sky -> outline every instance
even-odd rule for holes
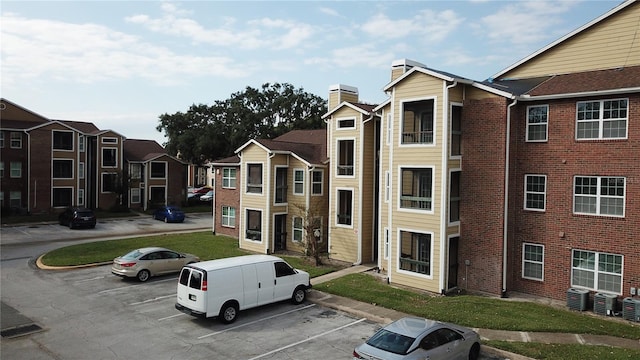
[[[91,122],[102,130],[110,129],[130,139],[151,139],[163,144],[167,138],[156,130],[160,115],[187,111],[192,104],[212,104],[217,100],[225,100],[249,86],[257,88],[266,83],[287,83],[327,100],[330,85],[343,84],[358,88],[360,101],[371,104],[382,103],[387,97],[382,89],[390,80],[391,62],[408,58],[432,68],[475,80],[484,80],[621,4],[622,0],[499,1],[494,0],[444,1],[64,1],[2,1],[0,5],[0,96],[46,118]]]

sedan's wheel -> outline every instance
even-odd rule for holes
[[[301,304],[306,298],[306,291],[302,286],[298,286],[294,291],[292,297],[292,302],[295,304]]]
[[[150,277],[150,272],[147,270],[141,270],[137,275],[137,279],[141,282],[146,282]]]
[[[474,343],[470,350],[468,359],[471,360],[476,360],[479,358],[480,350],[480,346],[478,343]]]
[[[222,307],[220,311],[219,317],[222,322],[226,324],[232,323],[233,322],[237,319],[238,311],[238,306],[233,302],[226,302]]]

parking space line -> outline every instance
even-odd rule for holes
[[[184,316],[188,315],[184,313],[179,313],[174,315],[173,315],[158,319],[158,321],[162,321],[170,319],[177,317]]]
[[[314,306],[317,304],[312,304],[282,313],[273,315],[265,318],[263,318],[256,320],[240,325],[229,328],[225,328],[225,329],[220,331],[208,334],[198,337],[198,339],[201,339],[212,336],[222,333],[240,328],[249,325],[257,323],[263,321],[271,319],[291,313],[309,308]]]
[[[166,296],[161,296],[151,299],[143,300],[145,301],[136,302],[128,304],[129,306],[133,306],[143,304],[152,302],[165,299],[167,298],[174,297],[176,296],[175,292],[174,294],[164,295]]]
[[[79,284],[81,283],[93,281],[105,278],[108,276],[104,275],[106,276],[101,276],[87,279],[79,280],[74,282],[75,284]]]
[[[249,359],[250,360],[255,360],[281,351],[301,344],[329,334],[334,332],[356,324],[366,320],[366,318],[361,318],[361,319],[339,327],[314,336],[308,338],[277,349],[271,351],[257,356]]]

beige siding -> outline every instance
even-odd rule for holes
[[[374,237],[373,233],[374,199],[378,192],[374,187],[375,175],[375,139],[374,122],[370,121],[363,124],[364,128],[363,150],[362,183],[357,195],[362,197],[362,205],[358,208],[361,212],[361,225],[359,229],[361,235],[362,247],[362,263],[369,263],[373,261],[373,247]]]
[[[560,74],[627,66],[640,65],[640,41],[638,41],[638,29],[640,18],[640,3],[637,2],[586,30],[561,43],[503,75],[502,78],[522,78],[552,74]]]
[[[246,194],[246,188],[247,176],[242,176],[242,182],[240,186],[241,207],[239,216],[241,225],[239,234],[240,242],[239,240],[240,247],[247,250],[261,253],[265,253],[266,243],[271,237],[269,233],[271,229],[268,225],[270,222],[267,211],[268,207],[267,200],[272,197],[268,195],[270,172],[268,166],[268,155],[264,149],[256,145],[250,144],[242,151],[241,166],[241,171],[246,174],[247,164],[252,163],[262,163],[262,177],[263,191],[261,195],[257,194]],[[245,232],[247,223],[246,214],[246,209],[261,210],[262,220],[261,224],[262,238],[261,242],[245,240]]]

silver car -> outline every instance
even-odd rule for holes
[[[134,250],[120,257],[115,258],[113,262],[111,271],[115,275],[123,277],[137,278],[140,282],[145,282],[152,276],[178,272],[181,270],[184,265],[201,261],[197,256],[191,254],[181,253],[161,247],[148,247]]]
[[[353,359],[382,360],[394,360],[398,359],[409,360],[425,359],[434,360],[475,360],[479,358],[480,350],[480,336],[471,329],[453,324],[413,317],[404,317],[384,327],[377,332],[363,344],[355,348],[353,352]]]

